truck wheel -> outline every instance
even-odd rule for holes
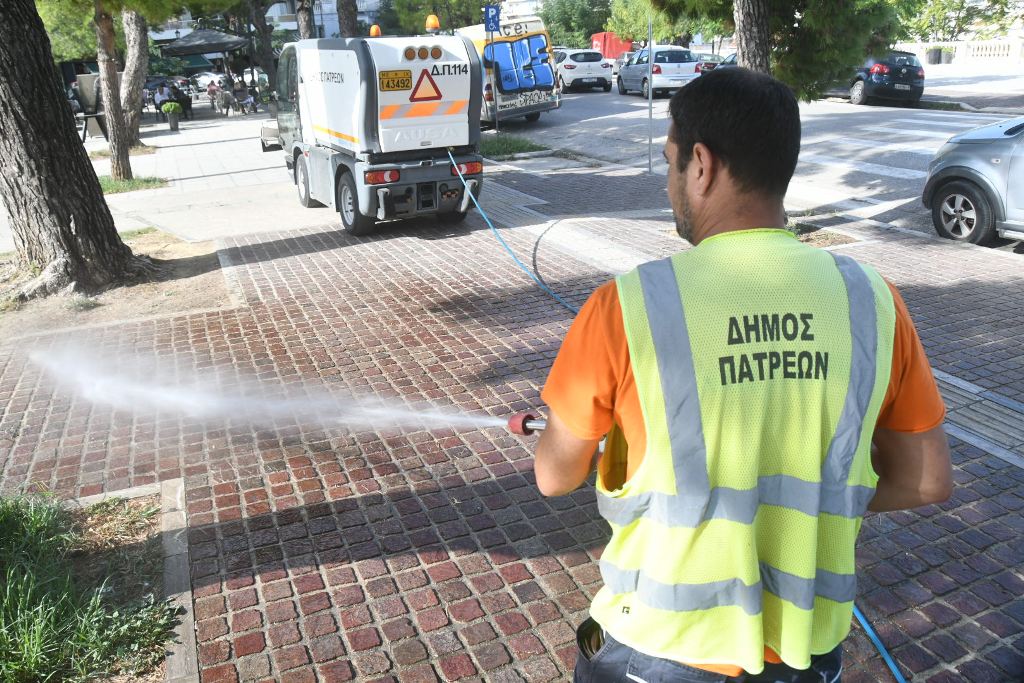
[[[626,95],[628,92],[623,83],[623,82],[620,76],[617,80],[617,87],[619,95]]]
[[[540,116],[540,112],[534,112],[528,114],[524,117],[527,122],[535,122],[539,120]]]
[[[322,206],[319,202],[310,198],[309,181],[307,166],[304,156],[300,154],[296,159],[294,166],[294,176],[298,194],[299,201],[302,206],[308,208]]]
[[[365,216],[359,212],[358,197],[354,181],[350,173],[344,173],[339,177],[337,195],[337,204],[343,228],[348,233],[354,235],[365,235],[371,233],[376,222],[371,218]]]
[[[451,212],[441,213],[437,214],[438,222],[443,225],[456,225],[462,223],[466,218],[469,212],[461,212],[456,210]]]

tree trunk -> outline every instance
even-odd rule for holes
[[[296,9],[297,21],[300,39],[307,39],[316,37],[313,23],[312,0],[298,0],[296,4]]]
[[[356,0],[338,0],[337,5],[337,10],[339,22],[339,31],[341,37],[358,37],[358,29],[357,16],[358,12]]]
[[[142,98],[142,91],[148,71],[149,57],[148,49],[149,43],[147,22],[143,16],[136,11],[125,9],[122,16],[126,45],[126,62],[121,84],[121,105],[124,111],[126,134],[130,146],[141,145],[139,130],[143,105]]]
[[[251,23],[256,28],[256,59],[268,77],[268,87],[271,92],[276,91],[276,80],[277,76],[271,39],[273,28],[266,20],[266,12],[267,8],[261,0],[250,0],[249,6]]]
[[[125,121],[118,90],[118,74],[115,49],[115,35],[112,15],[104,8],[103,0],[94,0],[94,21],[97,40],[97,57],[105,117],[111,153],[111,177],[116,180],[129,180],[133,178],[129,157],[129,141],[125,125]]]
[[[78,135],[72,111],[54,68],[50,43],[33,0],[4,0],[4,10],[0,14],[0,132],[0,195],[8,211],[18,258],[21,265],[38,269],[43,273],[22,292],[27,297],[55,293],[72,285],[88,290],[103,287],[136,270],[141,264],[119,238],[94,171]]]
[[[735,39],[739,65],[766,74],[771,74],[770,55],[769,0],[735,0],[734,5]]]

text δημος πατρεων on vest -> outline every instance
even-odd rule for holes
[[[726,385],[779,379],[826,380],[828,375],[829,351],[810,348],[801,348],[790,350],[772,350],[724,355],[719,358],[719,368],[721,384]],[[729,317],[726,343],[730,346],[746,344],[788,342],[813,342],[815,338],[812,329],[813,313],[760,313]]]

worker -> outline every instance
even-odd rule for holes
[[[667,187],[678,231],[694,248],[643,265],[594,291],[571,325],[542,392],[550,418],[536,449],[535,480],[543,495],[564,495],[580,486],[596,466],[598,510],[612,529],[599,563],[604,583],[579,631],[575,681],[839,681],[843,641],[850,629],[855,591],[855,542],[865,510],[890,511],[945,501],[952,493],[950,455],[942,424],[946,412],[917,333],[899,293],[874,271],[840,252],[811,248],[787,230],[783,199],[797,163],[800,144],[799,106],[789,88],[771,77],[742,69],[713,70],[680,90],[670,101],[671,124],[664,152],[668,165]]]

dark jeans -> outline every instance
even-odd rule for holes
[[[587,619],[577,631],[578,650],[573,683],[611,683],[615,682],[654,683],[840,683],[842,667],[842,645],[827,654],[811,656],[811,668],[804,670],[794,669],[784,664],[771,664],[766,662],[764,671],[758,674],[742,674],[737,677],[730,677],[668,660],[645,655],[605,634],[603,644],[588,658],[586,653],[591,649],[586,645],[601,640],[594,632],[595,627],[600,632],[600,627],[591,619]]]

